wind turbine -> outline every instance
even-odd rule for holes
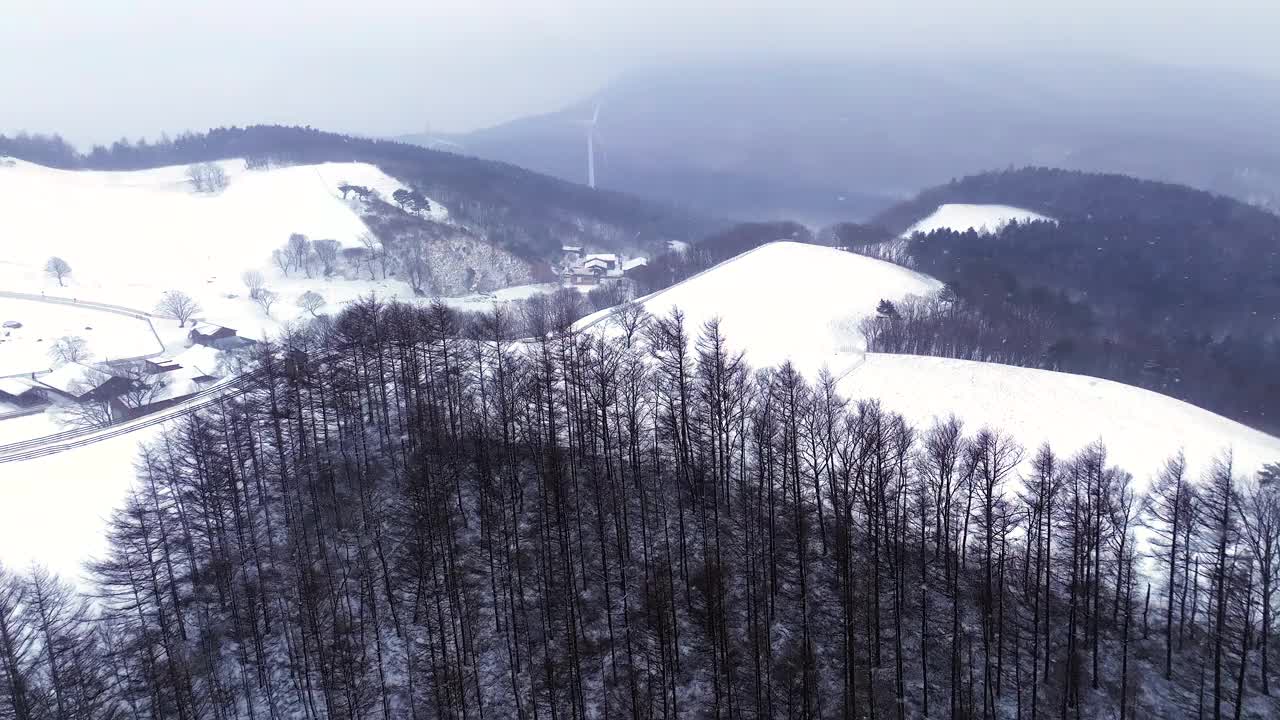
[[[592,118],[587,127],[587,162],[588,186],[593,189],[596,189],[594,147],[595,141],[595,136],[600,110],[600,104],[597,102],[595,106]]]

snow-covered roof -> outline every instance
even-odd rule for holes
[[[34,387],[34,383],[30,380],[25,378],[6,378],[0,380],[0,391],[9,395],[16,396],[23,394]]]
[[[204,387],[191,378],[171,378],[166,380],[165,385],[151,397],[150,403],[153,403],[191,395]]]
[[[212,379],[216,379],[220,376],[219,365],[220,351],[215,348],[195,344],[169,361],[181,366],[177,369],[156,376],[155,381],[164,384],[151,398],[152,403],[178,398],[193,394],[208,386]]]
[[[611,253],[598,253],[596,254],[588,254],[583,259],[583,264],[584,264],[593,260],[599,260],[607,262],[618,263],[618,258],[617,254]]]
[[[68,363],[47,374],[38,377],[37,382],[50,388],[69,394],[80,394],[71,388],[84,381],[92,375],[96,375],[96,380],[106,380],[106,375],[97,369],[78,363]]]
[[[194,325],[192,329],[202,335],[211,335],[226,328],[220,325],[206,321],[202,321]]]
[[[184,377],[217,376],[219,361],[221,353],[218,349],[201,345],[194,345],[175,357],[174,361],[181,365],[180,369],[175,372]]]
[[[647,265],[647,258],[643,257],[637,257],[624,261],[622,264],[622,270],[626,271]]]

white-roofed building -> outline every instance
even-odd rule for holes
[[[615,253],[595,253],[582,256],[580,261],[568,263],[563,273],[564,283],[570,286],[594,286],[609,281],[621,279],[627,271],[647,265],[647,258],[639,257],[628,259]]]
[[[45,390],[38,385],[33,379],[19,377],[0,379],[0,401],[21,408],[28,408],[48,403],[48,397]]]

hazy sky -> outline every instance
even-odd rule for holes
[[[0,131],[60,132],[78,144],[252,122],[277,122],[372,134],[465,130],[556,107],[582,96],[625,69],[692,53],[891,51],[1041,51],[1122,54],[1156,62],[1234,67],[1280,75],[1280,11],[1271,0],[931,0],[805,2],[580,0],[295,0],[0,0]]]

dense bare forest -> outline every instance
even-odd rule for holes
[[[1150,487],[1109,463],[1102,442],[1086,448],[1021,448],[998,428],[967,427],[953,419],[915,428],[872,400],[840,397],[832,377],[806,379],[789,366],[753,370],[713,325],[689,328],[678,314],[657,319],[624,305],[607,336],[573,332],[574,308],[562,301],[533,300],[519,313],[463,317],[443,306],[414,307],[367,300],[260,349],[256,390],[182,421],[140,451],[133,494],[111,520],[109,553],[91,566],[83,589],[36,569],[8,568],[0,581],[0,718],[272,718],[906,718],[1257,717],[1274,713],[1271,627],[1280,539],[1280,469],[1235,468],[1225,453],[1207,478],[1190,477],[1176,455]]]

